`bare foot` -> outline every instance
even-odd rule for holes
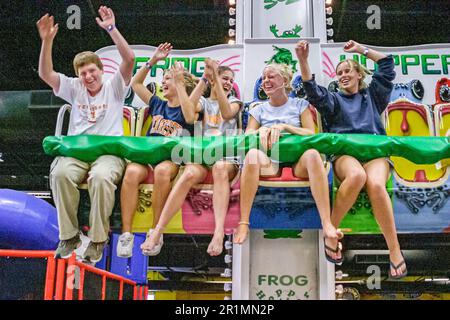
[[[235,231],[233,242],[236,244],[240,244],[244,243],[247,238],[249,231],[249,225],[245,224],[242,224],[238,225],[236,232]]]
[[[223,232],[221,233],[214,233],[214,235],[208,247],[207,252],[210,256],[217,256],[221,254],[223,250],[223,240],[224,236]]]
[[[391,252],[390,251],[389,257],[390,255],[390,260],[394,266],[399,266],[395,269],[391,264],[390,269],[390,273],[392,277],[401,276],[406,270],[406,264],[401,262],[404,262],[404,258],[400,250],[398,249]]]

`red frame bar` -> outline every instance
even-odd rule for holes
[[[67,277],[65,295],[65,300],[73,300],[73,290],[75,271],[75,267],[78,267],[80,270],[80,279],[78,297],[79,301],[84,299],[84,281],[86,272],[90,272],[94,274],[102,276],[102,283],[101,300],[106,300],[106,283],[107,279],[111,279],[119,282],[119,294],[118,299],[121,300],[123,299],[123,291],[124,283],[134,286],[134,294],[133,298],[136,298],[137,286],[135,282],[112,273],[104,270],[99,269],[89,265],[76,261],[76,257],[74,253],[68,260],[66,269]],[[58,283],[64,283],[64,279],[60,280],[61,276],[59,270],[61,268],[58,264]],[[59,287],[57,289],[61,291],[64,290]]]
[[[133,296],[133,300],[138,300],[138,286],[135,286],[134,289]]]
[[[45,277],[44,300],[72,300],[75,281],[75,267],[80,267],[80,276],[78,297],[79,301],[84,299],[84,281],[86,271],[102,276],[102,300],[106,300],[106,280],[111,279],[119,282],[119,294],[118,299],[123,300],[124,283],[133,286],[133,299],[142,299],[143,292],[148,292],[148,287],[137,286],[136,282],[130,280],[107,271],[96,268],[77,261],[75,253],[68,259],[55,259],[53,251],[16,250],[0,250],[0,256],[22,258],[36,258],[47,259],[46,278]]]
[[[73,300],[73,289],[75,281],[75,272],[76,260],[76,256],[74,253],[68,260],[66,274],[67,272],[67,277],[65,283],[66,283],[65,290],[65,300]]]
[[[102,300],[104,301],[106,298],[106,277],[104,274],[102,277]]]
[[[119,287],[119,300],[123,300],[123,283],[124,285],[123,281],[121,281]]]
[[[55,284],[56,270],[56,262],[53,255],[47,258],[47,267],[45,283],[44,296],[44,300],[53,300],[54,288]]]
[[[84,285],[85,273],[85,269],[80,269],[80,274],[78,298],[80,300],[84,300]]]
[[[62,259],[59,259],[57,265],[56,286],[55,300],[63,300],[64,298],[64,282],[66,270],[66,260]]]
[[[144,286],[144,295],[143,300],[147,300],[148,298],[148,286]]]
[[[56,267],[56,262],[54,258],[54,252],[52,251],[13,250],[12,250],[0,250],[0,256],[8,257],[23,258],[43,259],[47,259],[47,264],[45,280],[44,295],[44,300],[53,300],[53,296],[55,287]]]
[[[46,258],[55,256],[53,251],[41,251],[21,250],[0,250],[0,256],[18,257],[37,258]]]

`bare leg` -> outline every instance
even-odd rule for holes
[[[301,157],[294,167],[294,175],[298,177],[304,177],[309,179],[311,191],[317,207],[321,219],[324,235],[326,239],[337,244],[338,240],[341,236],[331,222],[331,214],[328,181],[326,171],[319,153],[313,149],[308,149]],[[334,259],[341,259],[341,252],[336,253],[329,251],[326,253]]]
[[[346,155],[340,157],[333,163],[335,172],[341,183],[336,196],[333,206],[331,218],[333,225],[337,228],[342,220],[353,205],[366,182],[366,173],[358,160],[350,156],[344,156]]]
[[[253,202],[258,188],[260,175],[269,176],[277,175],[278,171],[273,165],[269,157],[261,151],[256,149],[251,149],[247,154],[244,161],[244,166],[242,171],[241,182],[240,204],[241,214],[241,222],[248,223]],[[241,244],[246,240],[249,230],[249,226],[245,224],[239,224],[234,237],[234,243]]]
[[[340,157],[333,163],[334,171],[337,177],[341,182],[340,186],[337,192],[332,209],[331,218],[331,222],[335,228],[338,228],[342,220],[355,202],[366,181],[366,173],[358,160],[350,156],[345,155]],[[325,240],[325,245],[331,248],[338,248],[338,239],[329,238]],[[335,259],[339,259],[340,257],[339,253],[334,253],[328,250],[326,254],[331,255]]]
[[[148,167],[137,163],[129,163],[126,168],[122,184],[120,197],[121,199],[122,232],[122,233],[131,232],[133,218],[138,205],[138,201],[139,185],[146,177],[148,173]]]
[[[162,162],[155,167],[154,172],[154,186],[152,196],[152,204],[154,216],[153,217],[152,228],[156,227],[157,222],[158,222],[163,208],[171,189],[171,182],[176,176],[178,172],[179,166],[172,162],[167,160]]]
[[[366,189],[371,203],[375,218],[378,223],[386,241],[389,249],[390,260],[396,265],[403,261],[397,236],[392,204],[386,189],[386,183],[389,177],[390,170],[388,162],[383,158],[379,158],[371,161],[364,165],[367,175]],[[399,275],[403,273],[407,265],[404,265],[398,270],[391,268],[391,276]]]
[[[201,182],[205,179],[208,170],[199,164],[187,164],[183,173],[176,183],[168,196],[163,208],[157,225],[151,234],[141,246],[141,248],[150,251],[157,243],[164,229],[176,213],[181,207],[188,193],[192,186]]]
[[[237,168],[234,164],[223,161],[219,161],[213,166],[212,170],[214,182],[213,189],[213,205],[215,220],[215,228],[213,237],[208,247],[207,252],[212,256],[216,256],[221,254],[223,249],[224,227],[226,214],[227,214],[230,196],[230,181],[237,175]]]

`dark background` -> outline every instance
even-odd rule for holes
[[[446,0],[428,0],[424,1],[396,0],[333,0],[333,22],[334,35],[333,40],[336,42],[345,42],[351,39],[367,44],[382,46],[404,46],[434,43],[450,43],[450,22],[449,18],[450,10],[450,1]],[[366,12],[368,7],[375,4],[381,8],[381,29],[377,30],[369,30],[366,24],[368,19],[371,15]]]
[[[118,27],[130,44],[145,44],[155,46],[162,42],[170,41],[176,49],[193,49],[226,43],[228,30],[228,0],[118,0],[102,1],[96,0],[84,1],[62,0],[12,0],[0,2],[0,60],[2,64],[0,71],[0,90],[20,90],[47,89],[46,85],[38,78],[37,71],[40,46],[40,40],[35,25],[36,21],[47,12],[53,15],[60,26],[54,47],[54,69],[69,75],[73,75],[71,60],[77,52],[88,50],[94,51],[113,43],[108,35],[98,27],[95,21],[98,8],[101,4],[109,6],[114,10]],[[334,42],[344,42],[351,39],[364,43],[381,46],[401,46],[431,43],[450,43],[450,1],[444,0],[410,1],[400,0],[334,0],[332,5],[333,9]],[[366,11],[370,5],[378,5],[381,10],[381,30],[369,30],[365,24],[369,16]],[[70,15],[66,12],[68,7],[75,4],[81,8],[81,30],[68,30],[66,22]]]
[[[88,1],[50,0],[8,0],[0,2],[0,60],[2,64],[0,71],[0,90],[27,90],[48,88],[38,77],[37,69],[41,42],[35,24],[40,17],[46,13],[53,15],[59,26],[53,49],[54,69],[68,75],[73,75],[72,62],[74,56],[79,52],[88,50],[95,51],[103,47],[114,44],[107,33],[98,26],[95,19],[99,5],[106,5],[112,8],[115,14],[117,27],[130,44],[144,44],[157,46],[161,42],[170,41],[176,49],[192,49],[225,43],[228,35],[228,1],[198,0],[116,0],[104,1],[92,0]],[[69,30],[65,23],[70,16],[66,11],[68,7],[75,4],[81,8],[81,29]]]

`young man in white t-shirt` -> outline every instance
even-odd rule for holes
[[[101,6],[98,11],[101,18],[96,18],[97,24],[108,32],[119,52],[122,59],[118,72],[108,81],[103,81],[103,66],[99,57],[94,52],[83,52],[76,55],[73,62],[75,71],[78,78],[70,78],[54,71],[52,60],[52,48],[54,39],[58,30],[58,24],[54,24],[54,18],[46,14],[36,23],[42,43],[39,64],[39,76],[53,89],[55,94],[65,100],[73,106],[70,116],[68,135],[79,135],[83,134],[119,136],[123,135],[122,119],[123,115],[123,102],[131,80],[134,63],[134,54],[126,41],[115,26],[115,19],[113,11],[105,6]],[[57,157],[51,165],[50,174],[50,184],[58,214],[59,233],[60,241],[54,257],[61,258],[68,258],[81,244],[77,215],[79,200],[79,192],[76,186],[88,176],[87,180],[89,193],[91,200],[90,227],[89,236],[91,240],[82,257],[92,262],[96,262],[101,259],[104,246],[108,240],[109,220],[114,204],[114,192],[122,177],[126,161],[115,156],[103,155],[91,164],[69,157]]]

